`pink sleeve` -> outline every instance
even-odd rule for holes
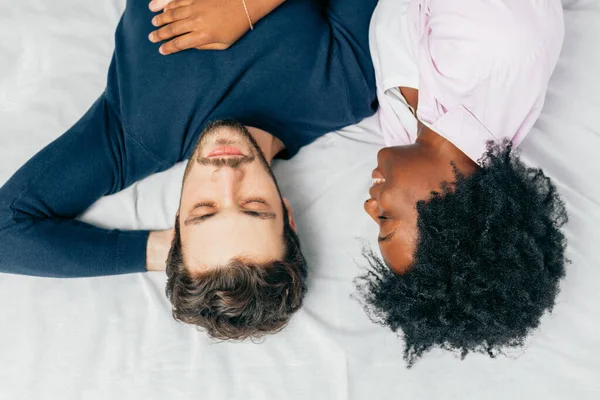
[[[564,36],[563,14],[560,0],[505,0],[493,2],[478,0],[463,0],[458,8],[454,2],[431,0],[421,2],[420,36],[417,40],[419,71],[419,100],[418,119],[453,143],[474,161],[478,161],[485,152],[487,141],[508,138],[517,146],[530,130],[541,112],[549,80],[558,59]]]

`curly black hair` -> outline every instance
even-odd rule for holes
[[[495,144],[490,143],[477,171],[468,177],[455,170],[456,183],[444,185],[427,200],[418,202],[418,242],[412,267],[404,275],[396,275],[369,249],[362,250],[371,267],[355,281],[361,299],[371,319],[397,333],[401,332],[405,342],[404,358],[409,368],[427,351],[435,347],[459,351],[462,359],[470,352],[486,353],[492,357],[502,353],[504,348],[522,346],[527,335],[539,325],[542,315],[553,308],[559,289],[559,280],[565,276],[565,254],[566,240],[560,229],[568,220],[564,204],[551,180],[539,169],[526,167],[507,141]]]

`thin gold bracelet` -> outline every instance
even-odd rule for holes
[[[254,28],[249,12],[246,4],[246,0],[242,0],[242,1],[245,11],[249,23],[250,29],[251,30],[255,29]]]

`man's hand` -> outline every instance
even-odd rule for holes
[[[250,26],[242,0],[153,0],[148,7],[155,12],[164,11],[152,18],[152,24],[161,28],[152,32],[149,36],[151,42],[168,41],[160,46],[159,50],[161,54],[169,54],[188,49],[211,50],[223,50],[228,48],[240,38],[249,30]],[[245,0],[253,24],[281,4],[285,0]]]
[[[146,269],[149,271],[164,271],[166,268],[166,263],[173,239],[174,235],[174,229],[168,229],[170,230],[158,231],[153,231],[148,235],[146,258]]]

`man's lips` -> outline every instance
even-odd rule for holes
[[[235,147],[231,146],[218,146],[212,151],[207,155],[207,158],[215,157],[232,156],[245,156],[245,155],[242,151]]]

